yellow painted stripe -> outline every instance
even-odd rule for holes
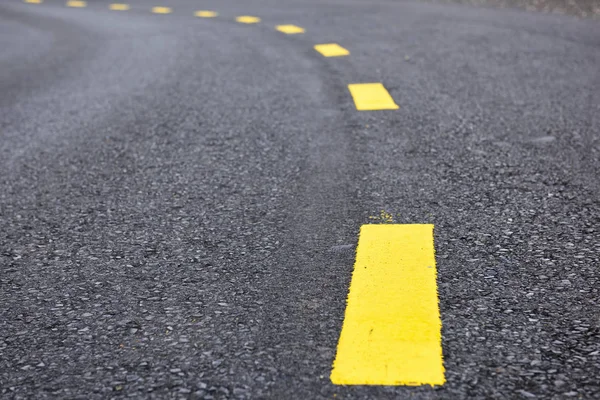
[[[218,16],[218,13],[213,11],[203,10],[202,10],[195,12],[194,16],[205,18],[212,18]]]
[[[41,4],[43,0],[24,0],[25,3],[36,4]]]
[[[118,3],[114,3],[109,5],[109,9],[111,10],[120,11],[125,11],[130,9],[130,6],[127,4]]]
[[[73,0],[69,0],[68,2],[67,0],[66,6],[69,7],[82,8],[87,6],[85,5],[87,5],[85,1]]]
[[[253,16],[240,16],[236,18],[236,21],[240,23],[249,24],[257,23],[261,21],[261,19],[257,17]]]
[[[295,25],[291,25],[290,24],[286,25],[280,25],[276,26],[276,29],[281,32],[288,34],[297,34],[304,33],[305,29],[301,27]]]
[[[360,84],[352,84],[348,85],[349,90],[354,100],[357,110],[372,110],[395,109],[399,108],[383,85],[380,83],[362,83]]]
[[[153,7],[152,9],[152,13],[161,14],[168,14],[172,12],[172,9],[168,7],[163,7],[157,6],[159,7]]]
[[[362,225],[344,321],[330,379],[334,384],[347,385],[441,385],[445,383],[441,341],[441,322],[438,304],[433,236],[433,224],[379,224],[375,225]]]
[[[327,44],[318,44],[314,46],[315,50],[321,54],[326,57],[333,57],[346,56],[350,54],[349,51],[338,44],[334,43]]]

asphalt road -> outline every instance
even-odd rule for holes
[[[130,11],[108,11],[109,0],[89,0],[86,8],[71,8],[56,0],[34,4],[5,0],[0,4],[0,398],[75,398],[438,399],[600,399],[600,24],[596,21],[526,12],[386,0],[205,0],[128,1]],[[342,325],[360,225],[377,222],[383,209],[397,223],[434,223],[446,385],[440,386],[337,386],[328,379]],[[381,81],[400,109],[358,112],[346,85]],[[313,49],[313,44],[335,42],[350,50],[350,56],[326,59]],[[280,23],[304,27],[302,35],[287,35],[273,29]],[[234,21],[240,14],[261,17],[259,24],[246,25]],[[194,18],[197,9],[218,11],[217,18]],[[151,6],[172,7],[170,14],[151,14]]]

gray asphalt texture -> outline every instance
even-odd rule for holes
[[[161,4],[132,0],[130,12],[109,12],[106,0],[90,0],[86,9],[72,9],[55,0],[35,5],[5,0],[0,6],[0,397],[8,399],[192,398],[313,399],[591,399],[600,398],[600,29],[597,21],[516,11],[381,0],[276,0],[215,1],[166,0]],[[358,230],[385,209],[400,223],[434,223],[447,384],[441,387],[347,387],[331,385],[329,375],[342,322]],[[401,108],[393,111],[356,112],[346,84],[381,81]],[[311,48],[316,43],[337,42],[351,51],[351,57],[325,59]],[[272,27],[289,22],[307,28],[303,36],[286,36]],[[261,16],[262,24],[250,26],[234,23],[235,15]],[[193,18],[196,8],[219,11],[217,19]],[[154,5],[172,6],[171,15],[151,15],[147,9]]]
[[[432,1],[440,3],[454,3],[488,7],[513,8],[518,8],[530,11],[534,11],[560,14],[573,15],[581,17],[596,18],[600,18],[600,0],[423,0],[426,1]]]

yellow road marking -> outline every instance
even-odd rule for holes
[[[329,44],[318,44],[314,46],[315,50],[322,54],[323,56],[327,57],[331,57],[346,56],[350,54],[348,50],[339,45],[335,43],[331,43]]]
[[[372,110],[395,109],[399,108],[383,85],[380,83],[363,83],[361,84],[352,84],[348,85],[349,90],[354,100],[357,110]]]
[[[281,32],[288,34],[295,34],[304,33],[305,29],[301,27],[295,25],[291,25],[290,24],[286,25],[280,25],[276,26],[276,29]]]
[[[85,5],[87,5],[85,1],[75,0],[69,0],[68,2],[67,0],[66,6],[69,7],[82,8],[87,6]]]
[[[260,18],[253,16],[240,16],[236,18],[236,21],[240,23],[251,24],[260,22],[261,20]]]
[[[349,385],[441,385],[445,383],[441,341],[441,322],[438,304],[433,236],[433,224],[377,224],[362,226],[360,235],[344,321],[330,378],[334,384]]]
[[[127,4],[118,3],[114,3],[109,5],[109,9],[112,10],[121,11],[125,11],[130,9],[130,6]]]
[[[168,14],[172,12],[172,9],[168,7],[153,7],[152,9],[152,13],[161,14]]]
[[[25,3],[36,4],[41,4],[43,0],[24,0]]]
[[[218,13],[213,11],[203,10],[202,10],[195,12],[194,16],[205,18],[212,18],[218,16]]]

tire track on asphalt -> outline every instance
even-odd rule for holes
[[[0,107],[8,107],[14,98],[18,98],[25,95],[29,97],[35,96],[37,92],[45,90],[52,85],[56,85],[65,80],[70,79],[93,60],[98,50],[86,46],[86,41],[98,38],[93,32],[75,21],[67,21],[51,16],[45,15],[42,9],[28,9],[24,11],[14,9],[10,6],[0,5],[0,19],[16,22],[24,26],[27,31],[35,32],[35,36],[44,35],[41,39],[43,50],[35,55],[35,60],[31,60],[32,55],[28,53],[8,62],[4,61],[4,66],[0,72],[0,86],[5,95],[0,98]]]

